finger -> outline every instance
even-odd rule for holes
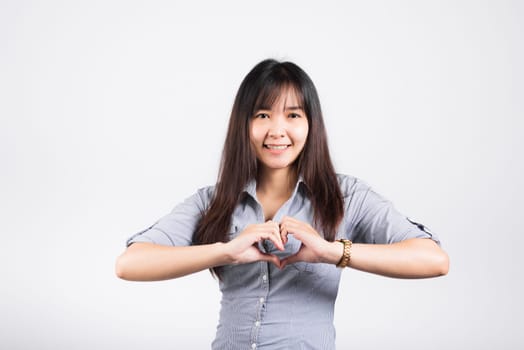
[[[269,240],[273,242],[273,243],[278,249],[283,250],[283,244],[281,240],[277,223],[268,221],[267,223],[257,225],[253,227],[251,233],[251,237],[252,243],[257,243],[263,240]]]
[[[273,230],[272,232],[275,238],[278,242],[277,246],[280,250],[284,250],[284,241],[282,240],[282,236],[281,236],[279,224],[275,222],[273,222]]]
[[[298,252],[292,255],[291,255],[284,259],[280,261],[280,268],[283,269],[288,265],[291,264],[301,261],[300,256],[300,249]]]
[[[294,234],[300,229],[301,225],[301,223],[289,217],[286,217],[288,218],[284,220],[280,223],[280,227],[283,227],[287,229],[287,230],[290,234]]]
[[[282,222],[286,223],[286,224],[304,232],[308,232],[312,231],[316,232],[312,226],[308,223],[297,219],[292,217],[287,216],[285,217],[284,217]]]
[[[279,233],[272,232],[266,235],[268,236],[264,238],[267,239],[269,239],[275,246],[276,248],[280,250],[284,250],[284,245],[281,238]]]
[[[301,221],[294,218],[295,217],[288,216],[284,216],[281,221],[281,223],[292,223],[296,224],[301,223]]]
[[[289,232],[287,229],[285,224],[280,224],[280,236],[283,243],[283,244],[287,244],[288,240],[288,236]]]
[[[303,242],[307,241],[311,242],[312,238],[317,236],[320,237],[320,234],[310,225],[304,222],[299,221],[295,219],[289,218],[280,226],[283,226],[286,230],[294,235],[298,239]]]
[[[285,238],[287,242],[288,238],[288,235],[292,234],[293,235],[299,240],[302,232],[301,228],[292,222],[288,221],[281,224],[281,236],[283,235]]]
[[[270,235],[264,239],[268,239],[272,241],[276,247],[280,250],[284,250],[284,244],[281,237],[278,223],[277,223],[273,221],[270,221],[266,222],[267,226],[267,231],[268,229]]]
[[[276,255],[268,253],[262,253],[261,251],[260,256],[260,260],[272,263],[278,267],[280,270],[281,266],[281,262],[279,258]]]

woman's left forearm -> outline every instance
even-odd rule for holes
[[[432,239],[417,238],[391,244],[361,244],[353,243],[351,250],[351,258],[348,266],[358,270],[396,278],[424,278],[440,276],[448,274],[449,264],[449,260],[448,256]]]

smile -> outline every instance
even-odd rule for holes
[[[268,149],[275,150],[284,150],[291,146],[289,145],[270,145],[264,144],[263,147]]]

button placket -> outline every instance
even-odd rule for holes
[[[262,321],[266,307],[267,300],[269,289],[269,285],[268,262],[260,262],[260,295],[257,301],[257,311],[255,317],[251,334],[251,340],[252,346],[256,346],[256,343],[258,339],[258,335],[260,330]]]
[[[251,335],[251,348],[254,349],[258,348],[257,342],[259,333],[266,308],[267,299],[269,291],[269,262],[260,261],[260,293],[257,302],[255,321],[252,328]],[[256,210],[257,217],[261,223],[265,221],[262,208],[259,202],[255,199],[257,203]],[[266,253],[268,251],[267,242],[264,241],[259,243],[259,247],[262,251]]]

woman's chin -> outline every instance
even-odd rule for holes
[[[271,171],[278,170],[283,170],[290,169],[292,164],[292,162],[261,162],[262,166],[268,170],[273,170]]]

